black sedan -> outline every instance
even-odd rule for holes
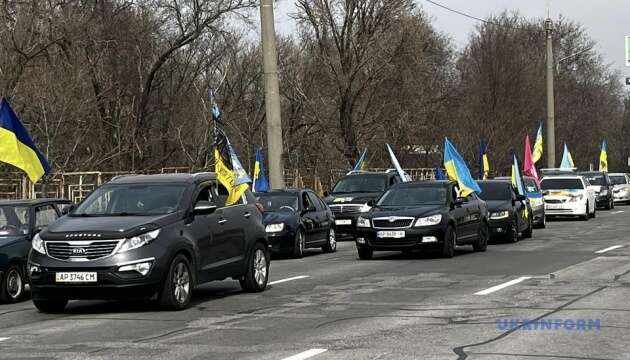
[[[336,237],[333,214],[329,207],[313,191],[306,189],[287,189],[255,194],[263,210],[263,218],[272,252],[289,254],[295,258],[302,258],[305,248],[314,248],[321,247],[324,252],[336,252]]]
[[[488,214],[485,202],[477,197],[474,193],[466,197],[458,197],[458,191],[455,183],[448,181],[425,181],[423,182],[408,182],[395,185],[382,196],[369,212],[365,213],[357,219],[357,231],[356,246],[360,259],[371,259],[374,251],[410,251],[416,249],[430,249],[439,250],[442,256],[448,258],[453,257],[456,245],[472,245],[475,251],[486,251],[489,236],[488,225]]]
[[[14,200],[0,201],[0,302],[17,302],[24,297],[27,280],[26,271],[27,258],[31,247],[31,240],[34,235],[61,216],[61,207],[71,203],[67,200],[55,199],[38,199],[36,200]]]
[[[477,182],[482,190],[480,197],[486,201],[490,215],[489,222],[491,237],[503,238],[511,242],[517,242],[519,238],[519,233],[524,238],[531,238],[533,229],[533,212],[526,196],[517,194],[514,188],[510,182],[505,180],[486,180]]]

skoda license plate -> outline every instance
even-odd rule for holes
[[[97,282],[97,272],[57,272],[55,275],[55,281],[58,283],[92,283]]]
[[[337,219],[339,220],[335,220],[335,224],[338,225],[350,225],[352,224],[352,220],[348,219]]]
[[[378,231],[377,233],[377,237],[380,238],[404,238],[405,236],[405,231]]]

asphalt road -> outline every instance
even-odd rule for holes
[[[596,219],[588,221],[557,221],[548,223],[547,229],[534,231],[534,237],[514,244],[492,244],[485,253],[473,253],[471,247],[460,247],[454,259],[443,259],[431,254],[378,253],[372,261],[358,261],[353,242],[340,242],[337,254],[324,254],[314,249],[303,259],[273,259],[271,267],[271,284],[265,293],[243,294],[235,281],[217,282],[197,289],[191,308],[181,312],[162,312],[149,302],[71,302],[66,315],[39,314],[29,301],[11,305],[0,305],[0,359],[268,359],[457,359],[630,359],[630,207],[618,207],[610,212],[599,211]],[[522,319],[563,325],[535,329],[533,323],[523,326]],[[569,326],[582,320],[591,322],[589,327]],[[595,253],[617,245],[622,246],[600,253]]]

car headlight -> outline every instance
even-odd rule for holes
[[[508,217],[509,215],[509,211],[505,210],[504,211],[492,212],[490,215],[490,219],[495,219],[493,220],[499,219],[503,219]]]
[[[371,209],[371,208],[367,203],[365,204],[360,208],[360,212],[362,213],[366,213],[370,211]]]
[[[280,232],[284,230],[285,224],[283,223],[277,223],[273,224],[270,224],[266,225],[265,229],[267,233],[273,233]]]
[[[608,190],[606,189],[602,189],[599,194],[599,195],[604,196],[608,195]]]
[[[37,235],[36,233],[32,240],[32,249],[42,254],[46,254],[46,250],[45,249],[43,240],[41,238],[38,233]]]
[[[362,227],[367,228],[371,227],[370,222],[370,220],[362,217],[359,217],[357,220],[356,226],[358,227]]]
[[[135,249],[143,246],[149,243],[156,238],[160,234],[160,228],[140,235],[125,239],[122,244],[118,250],[118,253],[120,253]]]
[[[541,198],[530,198],[530,204],[533,206],[539,206],[543,204],[543,199]]]
[[[416,221],[414,225],[416,227],[435,225],[436,225],[440,223],[442,219],[442,215],[441,214],[437,214],[431,216],[419,218]]]
[[[568,199],[570,200],[567,201],[572,202],[577,202],[582,200],[583,199],[583,195],[579,194],[581,195],[576,195]]]

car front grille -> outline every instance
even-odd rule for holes
[[[410,238],[396,239],[383,239],[378,238],[370,240],[371,246],[386,247],[392,247],[411,246],[416,245],[417,239]]]
[[[414,219],[410,217],[394,217],[390,218],[373,218],[373,224],[374,228],[381,229],[387,229],[406,228],[410,227]]]
[[[93,260],[105,257],[111,255],[119,244],[121,240],[101,240],[97,241],[46,241],[46,248],[49,256],[60,260],[77,261]]]
[[[344,205],[331,205],[329,206],[331,210],[334,214],[349,214],[360,213],[360,209],[365,205],[357,204],[348,204]]]
[[[544,200],[545,203],[552,204],[560,204],[565,202],[567,200],[559,199],[547,199],[549,200]]]

